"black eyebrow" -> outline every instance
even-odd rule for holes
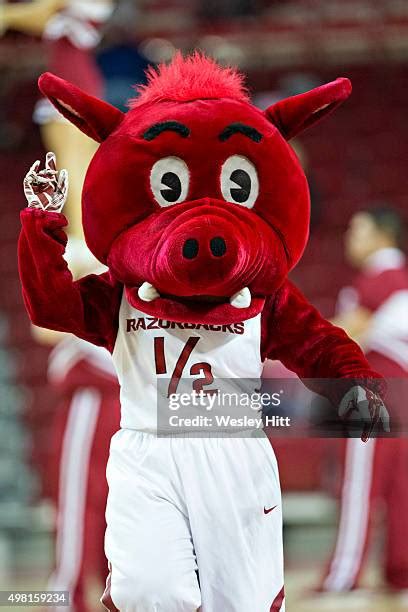
[[[252,127],[238,122],[231,124],[224,129],[219,136],[219,138],[223,143],[233,135],[239,133],[244,135],[252,140],[257,143],[258,143],[262,140],[263,136],[259,131]]]
[[[151,141],[165,131],[172,131],[180,134],[184,139],[190,135],[190,131],[188,127],[176,121],[166,121],[155,124],[145,131],[142,137],[147,141]]]

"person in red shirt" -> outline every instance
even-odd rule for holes
[[[99,594],[102,589],[108,574],[108,564],[104,553],[105,509],[108,490],[105,474],[111,436],[119,429],[119,388],[109,353],[73,336],[67,336],[55,346],[50,358],[49,375],[50,384],[56,389],[60,399],[56,408],[52,430],[53,488],[57,510],[56,533],[56,555],[54,569],[47,586],[49,590],[70,591],[70,607],[56,608],[76,612],[89,612],[98,606]]]
[[[357,438],[346,441],[344,470],[341,494],[340,516],[335,547],[320,587],[322,592],[343,594],[357,589],[366,557],[373,511],[380,499],[386,510],[386,532],[384,563],[384,576],[387,586],[399,592],[408,590],[408,440],[403,437],[405,404],[402,400],[407,389],[408,367],[408,269],[405,255],[401,249],[404,231],[403,222],[398,213],[387,205],[359,212],[352,217],[346,236],[345,249],[347,259],[359,271],[352,286],[343,289],[339,296],[339,314],[334,322],[345,329],[363,348],[371,367],[383,374],[388,380],[388,395],[394,435],[392,439],[376,438],[363,445]],[[343,595],[342,606],[347,603]]]

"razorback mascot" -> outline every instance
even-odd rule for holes
[[[127,115],[50,74],[41,76],[40,89],[64,116],[101,144],[89,168],[83,192],[83,224],[88,247],[110,270],[100,276],[90,275],[74,283],[63,258],[66,220],[60,211],[66,193],[66,173],[59,174],[51,162],[44,171],[34,165],[25,181],[30,206],[23,211],[19,251],[20,271],[26,307],[34,324],[72,333],[111,351],[121,386],[122,428],[113,438],[109,460],[106,549],[112,572],[103,600],[108,609],[126,611],[207,611],[261,612],[284,610],[281,499],[276,460],[267,438],[244,435],[201,437],[157,435],[157,384],[168,376],[173,393],[181,376],[190,376],[195,389],[215,389],[217,379],[242,378],[259,380],[265,358],[278,359],[304,379],[342,379],[341,394],[332,398],[343,416],[360,413],[364,424],[364,439],[378,419],[386,425],[388,416],[381,399],[382,379],[370,369],[360,349],[344,332],[325,321],[286,277],[300,258],[308,238],[309,198],[306,178],[287,140],[332,111],[351,93],[348,79],[340,79],[302,95],[279,102],[263,112],[250,104],[241,75],[198,54],[185,59],[178,54],[171,64],[152,71]]]

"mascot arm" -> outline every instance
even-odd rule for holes
[[[338,409],[338,414],[345,421],[353,436],[357,431],[365,443],[377,427],[390,431],[389,414],[382,400],[385,390],[385,382],[379,374],[372,370],[358,345],[348,337],[345,332],[324,319],[291,282],[287,281],[279,291],[264,321],[263,348],[263,356],[280,360],[286,367],[296,373],[312,391],[327,397]]]
[[[356,384],[361,384],[376,393],[382,393],[384,386],[383,378],[371,369],[361,349],[344,331],[325,320],[290,281],[286,281],[273,300],[263,323],[263,349],[264,357],[280,360],[286,367],[303,379],[343,379],[341,382],[331,385],[330,399],[337,405],[348,390]],[[307,385],[317,391],[318,381],[315,385],[312,380],[307,380]]]
[[[18,246],[19,272],[22,284],[24,301],[31,321],[36,325],[58,331],[69,332],[97,345],[103,346],[112,351],[116,337],[118,315],[122,291],[122,287],[110,278],[110,274],[90,275],[75,282],[63,257],[67,240],[64,228],[67,224],[65,216],[60,213],[26,207],[21,213],[22,228]]]

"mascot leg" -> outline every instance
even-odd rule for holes
[[[199,574],[203,610],[214,611],[228,610],[232,612],[264,611],[285,612],[284,593],[281,496],[277,464],[273,450],[266,437],[234,437],[229,438],[179,439],[178,461],[183,478],[183,484]]]
[[[105,547],[111,570],[102,602],[108,610],[124,612],[197,612],[202,602],[196,574],[197,567],[188,520],[182,500],[180,479],[171,456],[170,440],[131,430],[120,430],[112,440],[107,472],[109,491],[106,516],[107,524]]]

